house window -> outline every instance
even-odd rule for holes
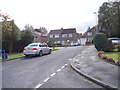
[[[55,41],[54,43],[56,44],[60,44],[60,41]]]
[[[55,35],[55,38],[59,38],[59,35]]]
[[[73,35],[72,34],[68,34],[69,37],[73,37]]]
[[[67,37],[67,34],[63,34],[62,37],[65,38]]]
[[[65,43],[65,41],[62,41],[63,46]]]
[[[92,35],[92,32],[88,32],[87,35],[90,36]]]
[[[50,38],[53,38],[53,35],[50,35]]]

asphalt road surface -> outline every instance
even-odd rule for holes
[[[69,60],[76,56],[78,53],[79,52],[85,49],[85,46],[78,46],[74,47],[70,47],[62,48],[60,50],[54,51],[53,50],[52,54],[41,56],[43,57],[37,57],[39,56],[34,57],[30,57],[13,60],[11,61],[3,62],[2,67],[2,88],[101,88],[101,87],[87,80],[83,77],[78,74],[70,67]]]

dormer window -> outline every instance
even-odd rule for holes
[[[73,37],[73,34],[68,34],[69,37]]]
[[[62,37],[65,38],[67,37],[67,34],[63,34]]]
[[[53,38],[53,35],[50,35],[50,38]]]
[[[54,36],[56,37],[54,38],[59,38],[59,34]]]
[[[90,36],[92,35],[92,32],[88,32],[87,35]]]

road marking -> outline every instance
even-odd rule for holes
[[[69,59],[67,60],[69,61],[73,59],[71,58]]]
[[[82,62],[78,64],[83,64],[85,62]]]
[[[50,75],[51,77],[55,75],[57,73],[54,73]]]
[[[57,73],[52,73],[50,76],[43,80],[43,83],[37,85],[33,90],[37,90],[35,89],[39,88],[51,78],[49,77],[52,77],[58,73],[56,72],[59,72],[69,64],[65,64],[65,65],[60,68],[62,69],[59,69],[55,72]],[[35,69],[38,70],[40,69]]]
[[[85,58],[83,56],[80,58]]]
[[[44,84],[42,83],[38,85],[35,87],[36,88],[34,89],[32,90],[36,90],[37,87],[38,89],[40,87]]]
[[[44,83],[48,81],[50,78],[49,77],[47,78],[43,81]]]
[[[61,69],[58,69],[57,72],[61,71]]]
[[[66,67],[64,66],[61,67],[62,69]]]

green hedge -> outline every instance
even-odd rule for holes
[[[103,33],[98,33],[94,36],[93,40],[93,44],[94,42],[95,48],[99,51],[112,51],[113,50],[113,46],[111,41],[108,41],[107,35]]]

